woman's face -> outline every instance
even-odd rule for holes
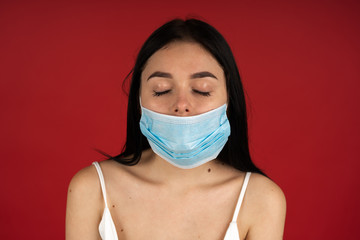
[[[199,44],[194,42],[173,42],[156,52],[149,58],[141,75],[141,86],[140,93],[142,106],[156,112],[169,115],[182,116],[191,116],[203,113],[219,107],[227,102],[227,97],[226,84],[224,72],[219,64],[214,57]]]

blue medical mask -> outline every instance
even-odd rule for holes
[[[230,134],[230,125],[226,113],[227,105],[225,104],[217,108],[208,112],[194,116],[182,117],[162,114],[154,112],[141,106],[142,113],[140,121],[140,128],[143,135],[147,137],[149,143],[153,151],[158,155],[173,165],[185,169],[194,168],[214,159],[218,156],[227,141]]]

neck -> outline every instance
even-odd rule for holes
[[[151,178],[154,181],[163,185],[166,185],[177,188],[191,188],[203,185],[211,184],[215,180],[216,172],[220,165],[217,160],[213,160],[191,169],[183,169],[175,166],[169,163],[156,154],[150,149],[143,151],[143,155],[141,161],[140,161],[147,176]]]

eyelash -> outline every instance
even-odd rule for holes
[[[165,94],[170,92],[172,90],[168,90],[160,92],[152,91],[154,92],[153,95],[153,96],[157,97]]]
[[[170,92],[172,90],[165,90],[167,91],[158,92],[154,91],[153,96],[157,97],[161,96]],[[192,90],[196,93],[206,97],[210,96],[210,92],[204,92],[193,89],[195,90]]]
[[[199,91],[194,89],[193,91],[196,93],[206,97],[210,96],[210,92],[205,92]]]

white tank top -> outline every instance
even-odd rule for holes
[[[105,206],[102,218],[99,225],[99,232],[102,240],[118,240],[117,232],[113,221],[107,204],[106,191],[104,179],[100,166],[98,162],[93,162],[93,164],[96,168],[97,172],[99,176],[102,192],[104,198]],[[230,223],[225,235],[224,240],[240,240],[239,234],[236,221],[238,216],[239,212],[245,193],[249,180],[251,172],[247,172],[244,180],[240,194],[238,200],[233,216],[232,220]]]

